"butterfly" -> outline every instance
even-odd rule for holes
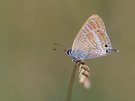
[[[79,74],[80,82],[85,88],[89,88],[90,84],[89,81],[90,75],[89,75],[90,70],[88,66],[85,64],[84,60],[87,59],[91,59],[104,56],[109,55],[113,52],[112,51],[118,52],[118,50],[117,49],[113,49],[109,38],[107,34],[106,29],[104,23],[100,17],[96,14],[95,14],[91,16],[86,20],[86,21],[75,38],[71,49],[68,49],[65,51],[66,55],[70,56],[75,63],[79,68]]]

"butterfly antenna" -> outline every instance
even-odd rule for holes
[[[66,47],[58,43],[54,42],[54,45],[64,48],[64,52],[67,48]],[[55,51],[58,49],[54,48],[52,49]]]
[[[66,47],[60,44],[55,42],[54,45],[60,46],[61,47],[66,48]]]
[[[76,75],[77,70],[78,66],[77,63],[73,69],[70,80],[67,93],[66,100],[67,101],[71,101],[72,98],[73,86]]]

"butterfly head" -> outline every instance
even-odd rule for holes
[[[65,54],[69,56],[71,56],[72,49],[70,48],[66,50],[65,49]]]

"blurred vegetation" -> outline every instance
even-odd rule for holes
[[[99,15],[104,21],[110,38],[113,46],[121,51],[119,53],[104,57],[96,59],[85,61],[91,69],[92,73],[92,86],[90,90],[86,90],[81,87],[78,82],[78,78],[76,78],[74,86],[73,97],[72,101],[135,101],[135,78],[135,64],[134,60],[135,55],[134,50],[135,52],[135,38],[134,40],[135,34],[134,26],[135,22],[135,15],[134,11],[135,7],[135,1],[131,0],[110,0],[112,1],[104,0],[1,0],[0,3],[0,70],[0,101],[65,101],[66,93],[72,69],[74,65],[69,57],[65,56],[63,50],[54,52],[52,49],[57,46],[53,46],[53,42],[57,42],[71,48],[74,39],[79,30],[85,21],[88,17],[95,13]]]

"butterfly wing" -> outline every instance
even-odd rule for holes
[[[95,14],[93,15],[86,20],[88,21],[86,21],[77,35],[73,43],[72,48],[72,53],[73,57],[75,57],[77,59],[87,59],[94,58],[106,55],[109,54],[106,51],[107,48],[110,49],[112,48],[108,35],[107,35],[104,23],[100,17],[97,15]]]

